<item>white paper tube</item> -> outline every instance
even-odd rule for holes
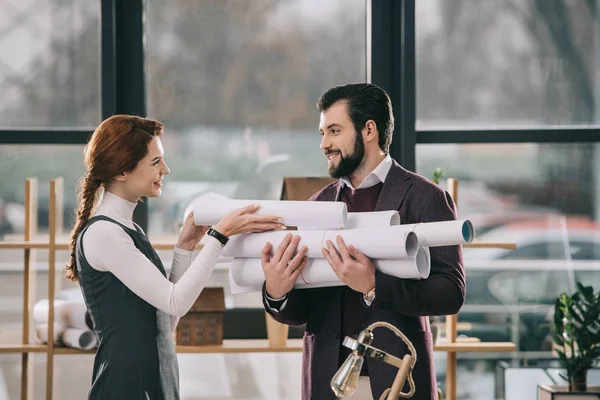
[[[429,248],[425,247],[418,247],[416,254],[413,258],[407,259],[391,260],[383,259],[385,260],[376,259],[372,261],[376,269],[387,275],[408,279],[426,279],[430,276],[431,261]],[[406,274],[412,276],[399,276],[400,271],[406,271]]]
[[[203,225],[207,226],[216,224],[226,214],[233,210],[254,204],[261,205],[255,213],[257,215],[268,215],[279,216],[283,219],[283,223],[288,226],[309,226],[315,229],[340,229],[345,227],[348,215],[346,203],[340,202],[311,201],[271,200],[255,200],[227,199],[211,196],[201,196],[192,201],[185,210],[184,219],[192,210],[194,214],[194,221],[196,225]]]
[[[58,299],[69,301],[73,301],[83,303],[84,301],[83,295],[81,289],[79,288],[71,288],[67,289],[64,289],[56,293],[55,298]]]
[[[279,231],[245,234],[232,237],[222,251],[222,255],[226,257],[245,258],[260,258],[262,249],[268,241],[273,247],[272,253],[274,253],[284,238],[289,233],[299,235],[301,239],[298,247],[307,246],[307,258],[324,259],[321,249],[327,247],[327,240],[331,240],[334,246],[338,248],[336,236],[340,235],[347,246],[351,244],[369,258],[410,258],[416,254],[418,245],[418,238],[413,232],[407,231],[399,234],[386,228],[372,228],[345,230],[323,231]]]
[[[317,288],[330,287],[345,286],[345,284],[339,280],[337,281],[330,282],[316,283],[312,283],[308,284],[302,283],[297,283],[294,285],[294,289],[313,289]],[[256,291],[255,289],[252,291]]]
[[[430,258],[428,249],[422,247],[417,250],[416,256],[410,259],[377,259],[373,260],[374,267],[386,274],[399,278],[408,279],[425,279],[429,276],[430,270]],[[297,280],[295,287],[313,287],[334,286],[343,285],[329,264],[326,259],[309,259],[306,266]],[[239,258],[233,261],[230,267],[231,278],[237,287],[253,287],[260,291],[265,278],[260,259],[252,258],[243,259]]]
[[[330,240],[336,248],[338,248],[336,236],[340,235],[347,246],[352,245],[366,256],[372,259],[404,259],[412,257],[416,254],[418,246],[418,239],[414,232],[406,231],[399,235],[394,231],[390,231],[391,227],[385,227],[381,228],[370,228],[335,231],[327,231],[323,238],[323,247],[327,247],[327,240]]]
[[[90,330],[80,329],[66,329],[63,334],[62,338],[65,345],[74,348],[85,350],[89,350],[97,347],[97,338],[94,332]]]
[[[307,257],[312,258],[323,258],[321,251],[323,240],[324,231],[277,231],[258,233],[251,233],[232,236],[220,254],[225,257],[244,258],[260,258],[262,249],[268,241],[273,247],[272,253],[276,251],[279,245],[287,234],[301,235],[301,240],[298,249],[306,245],[308,249]]]
[[[58,308],[57,313],[61,315],[61,319],[67,328],[89,329],[85,319],[87,308],[85,303],[79,302],[69,302],[63,305]]]
[[[86,304],[78,301],[70,301],[55,299],[54,302],[54,318],[55,322],[69,328],[88,329],[85,319],[85,315],[87,310]],[[33,319],[38,324],[48,323],[48,305],[49,303],[47,299],[39,300],[34,306],[33,311]]]
[[[375,211],[373,212],[352,212],[348,213],[347,223],[344,229],[373,228],[379,227],[400,225],[401,222],[399,213],[396,211]]]
[[[233,278],[231,268],[228,275],[228,276],[230,287],[230,293],[233,294],[249,293],[254,292],[259,292],[262,290],[262,286],[263,285],[254,287],[246,286],[244,287],[237,285]]]
[[[48,331],[49,325],[46,323],[42,324],[39,324],[35,326],[37,338],[44,344],[48,342]],[[63,326],[55,323],[53,329],[54,329],[53,334],[54,339],[54,343],[59,343],[60,345],[62,339],[62,335],[66,328]]]
[[[454,220],[452,221],[447,221],[400,225],[392,227],[389,229],[405,232],[412,232],[416,233],[418,240],[418,246],[433,247],[460,245],[472,242],[476,233],[470,220]]]
[[[32,312],[33,319],[36,324],[48,324],[48,309],[49,303],[48,299],[43,299],[38,301],[34,305]],[[67,300],[54,299],[55,315],[55,321],[57,321],[56,316],[56,308],[67,303]]]

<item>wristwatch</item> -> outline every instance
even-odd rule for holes
[[[374,300],[375,296],[375,287],[365,294],[363,294],[363,299],[364,297],[365,302],[370,303]]]
[[[215,238],[220,242],[222,246],[225,246],[227,243],[229,239],[228,237],[222,234],[211,227],[207,232],[206,234]]]

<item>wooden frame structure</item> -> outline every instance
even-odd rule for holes
[[[46,400],[51,400],[53,396],[54,355],[94,354],[95,351],[84,351],[72,348],[56,347],[54,341],[54,304],[56,273],[56,252],[68,250],[68,242],[57,242],[57,236],[63,220],[62,212],[63,184],[61,177],[49,181],[49,226],[46,240],[38,240],[37,228],[38,182],[36,178],[30,178],[25,181],[25,227],[23,240],[0,241],[0,249],[20,249],[24,251],[23,279],[23,319],[22,340],[21,344],[0,344],[0,353],[22,354],[21,377],[21,400],[33,399],[30,382],[32,373],[29,353],[46,353]],[[516,350],[516,345],[509,342],[481,342],[476,338],[457,338],[457,315],[446,316],[446,339],[435,343],[434,350],[448,353],[445,399],[456,399],[456,356],[458,352],[510,352]],[[30,343],[30,322],[32,307],[32,250],[48,250],[48,299],[49,303],[48,318],[48,344]],[[283,340],[284,345],[271,345],[267,339],[250,339],[246,340],[224,340],[222,345],[198,346],[177,346],[177,353],[241,353],[264,352],[302,352],[302,339]],[[488,243],[476,242],[462,247],[491,247],[516,248],[513,243]],[[458,197],[458,180],[448,179],[448,190],[456,204]],[[174,243],[158,242],[152,244],[156,250],[169,250],[174,248]]]

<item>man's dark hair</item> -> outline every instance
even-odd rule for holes
[[[356,131],[361,132],[368,120],[373,120],[377,127],[379,134],[379,146],[384,152],[388,153],[391,144],[394,127],[394,119],[391,101],[387,93],[382,89],[374,84],[366,83],[356,83],[333,87],[326,92],[317,100],[317,107],[320,112],[324,112],[337,102],[344,101],[347,103],[347,109]]]

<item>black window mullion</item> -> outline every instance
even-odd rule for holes
[[[145,117],[147,113],[146,108],[146,100],[144,40],[144,0],[115,1],[103,0],[111,5],[114,13],[114,46],[106,46],[107,60],[103,65],[103,79],[115,80],[115,95],[114,112],[110,97],[102,103],[107,106],[105,117],[115,114],[127,114]],[[148,208],[147,199],[144,198],[135,209],[133,219],[144,231],[148,232]],[[112,94],[110,84],[106,84],[107,88],[107,96]],[[114,69],[111,61],[111,57],[114,57]],[[114,48],[114,52],[110,51]]]
[[[406,168],[413,171],[416,167],[415,156],[416,135],[415,128],[416,124],[415,67],[415,0],[372,0],[371,7],[372,20],[371,25],[371,82],[383,88],[390,96],[394,110],[395,127],[393,139],[390,151],[391,156]]]
[[[116,32],[115,9],[115,0],[101,0],[101,90],[102,120],[116,113],[117,102],[116,98],[117,94],[116,75],[117,77],[116,52]]]
[[[600,128],[578,127],[561,128],[559,127],[545,127],[533,129],[494,129],[472,130],[421,130],[416,133],[416,142],[420,144],[439,144],[494,143],[587,143],[600,142]]]

